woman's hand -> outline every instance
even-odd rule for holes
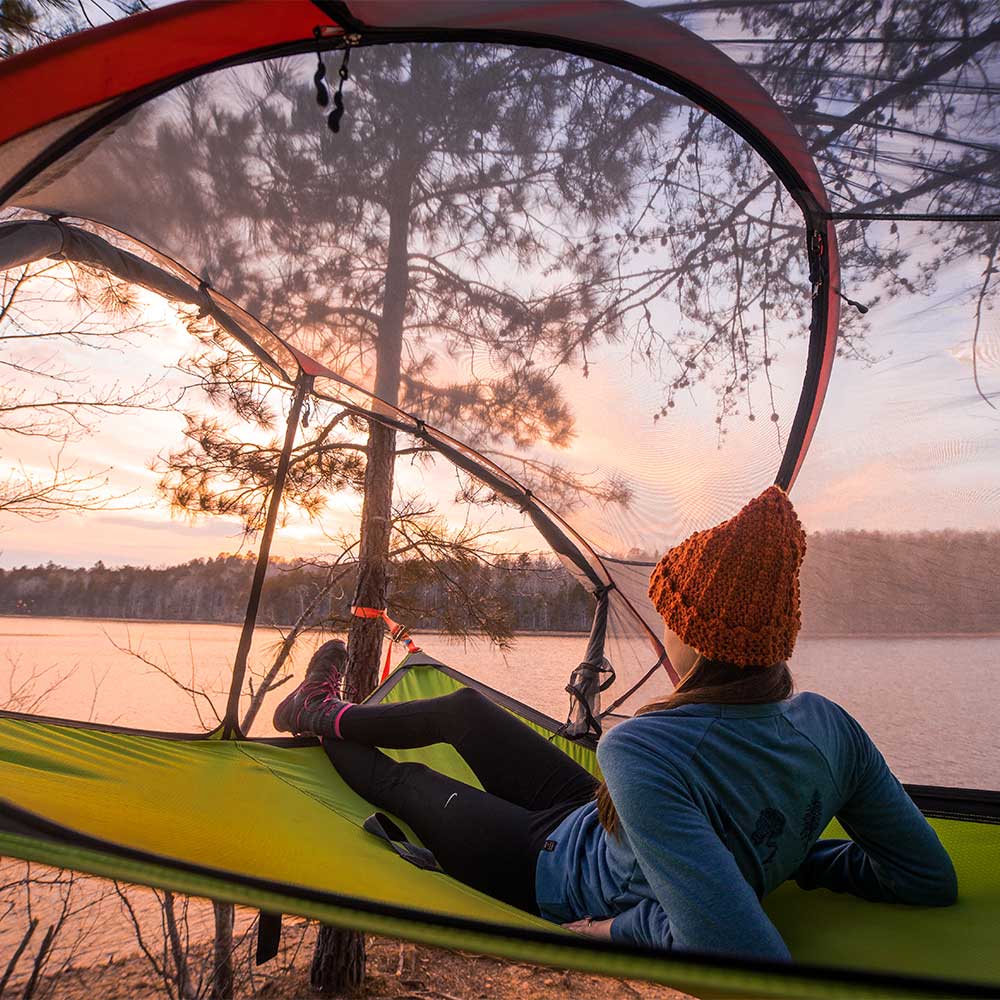
[[[572,922],[561,925],[566,929],[588,936],[605,940],[611,940],[611,926],[613,918],[598,920],[588,917]]]

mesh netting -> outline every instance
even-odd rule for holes
[[[369,392],[461,440],[564,517],[595,551],[616,557],[645,556],[729,514],[774,479],[802,384],[811,305],[801,214],[761,159],[730,130],[665,90],[622,71],[552,52],[465,45],[398,45],[355,52],[344,130],[334,136],[317,115],[310,83],[316,56],[290,57],[206,75],[133,111],[73,165],[58,164],[15,200],[26,209],[63,212],[126,232],[183,264],[283,339],[359,388],[322,378],[318,386],[333,397],[370,409]],[[634,655],[620,655],[621,683],[629,686],[656,661],[647,635]],[[402,337],[395,345],[389,330],[395,312],[402,312]],[[453,476],[425,473],[425,491]],[[500,516],[513,529],[522,515],[515,510]],[[255,323],[250,331],[268,347],[268,336]],[[491,505],[470,486],[463,497]],[[227,310],[246,329],[248,316]]]
[[[449,521],[486,523],[504,552],[532,551],[543,537],[584,588],[613,584],[606,651],[619,673],[605,707],[648,680],[615,710],[625,713],[669,688],[658,645],[659,620],[646,595],[649,568],[667,546],[732,514],[776,477],[803,388],[813,297],[802,214],[772,170],[751,146],[704,109],[629,71],[559,52],[489,45],[397,43],[353,50],[340,133],[329,131],[313,97],[314,52],[207,73],[141,105],[24,187],[11,203],[36,216],[56,211],[112,240],[128,233],[132,252],[169,271],[177,260],[231,321],[293,377],[298,351],[326,367],[315,386],[325,401],[302,441],[358,445],[365,433],[349,415],[374,412],[398,430],[397,503],[420,500]],[[883,8],[728,3],[659,5],[749,69],[803,133],[838,214],[843,293],[871,310],[846,309],[826,410],[793,497],[811,537],[803,578],[804,626],[794,665],[804,685],[841,698],[889,748],[901,747],[903,777],[993,786],[988,698],[938,690],[941,671],[958,656],[995,664],[998,612],[991,583],[1000,492],[996,471],[1000,344],[992,310],[997,249],[997,47],[988,4],[901,5],[890,28]],[[921,693],[901,726],[871,692],[872,656],[897,684]],[[934,755],[914,733],[961,732],[962,752]],[[45,143],[28,135],[11,154],[21,165]],[[993,673],[976,667],[981,688],[994,690]],[[343,56],[327,52],[330,79]]]

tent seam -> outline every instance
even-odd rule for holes
[[[353,819],[331,806],[321,798],[308,790],[302,788],[279,773],[269,764],[253,755],[241,740],[236,740],[232,743],[240,753],[267,772],[272,777],[298,793],[310,799],[328,811],[335,813],[339,817],[361,829],[361,825],[356,823]]]

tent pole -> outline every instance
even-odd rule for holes
[[[314,377],[300,369],[288,418],[284,443],[277,467],[248,601],[245,618],[236,655],[223,725],[223,738],[228,739],[241,736],[239,721],[239,702],[268,563],[271,543],[275,529],[292,450],[304,400],[313,385]]]

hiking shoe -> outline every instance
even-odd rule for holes
[[[274,713],[273,722],[276,731],[340,739],[339,725],[340,715],[353,704],[340,698],[333,684],[327,680],[305,680],[287,697],[283,700]]]
[[[314,653],[310,659],[306,672],[305,681],[329,681],[336,690],[340,690],[343,671],[346,662],[347,648],[343,640],[333,639],[322,644]]]
[[[279,704],[274,714],[273,723],[277,731],[339,738],[339,717],[351,703],[339,698],[343,669],[347,652],[346,645],[340,639],[328,641],[318,648],[310,660],[303,682]]]

